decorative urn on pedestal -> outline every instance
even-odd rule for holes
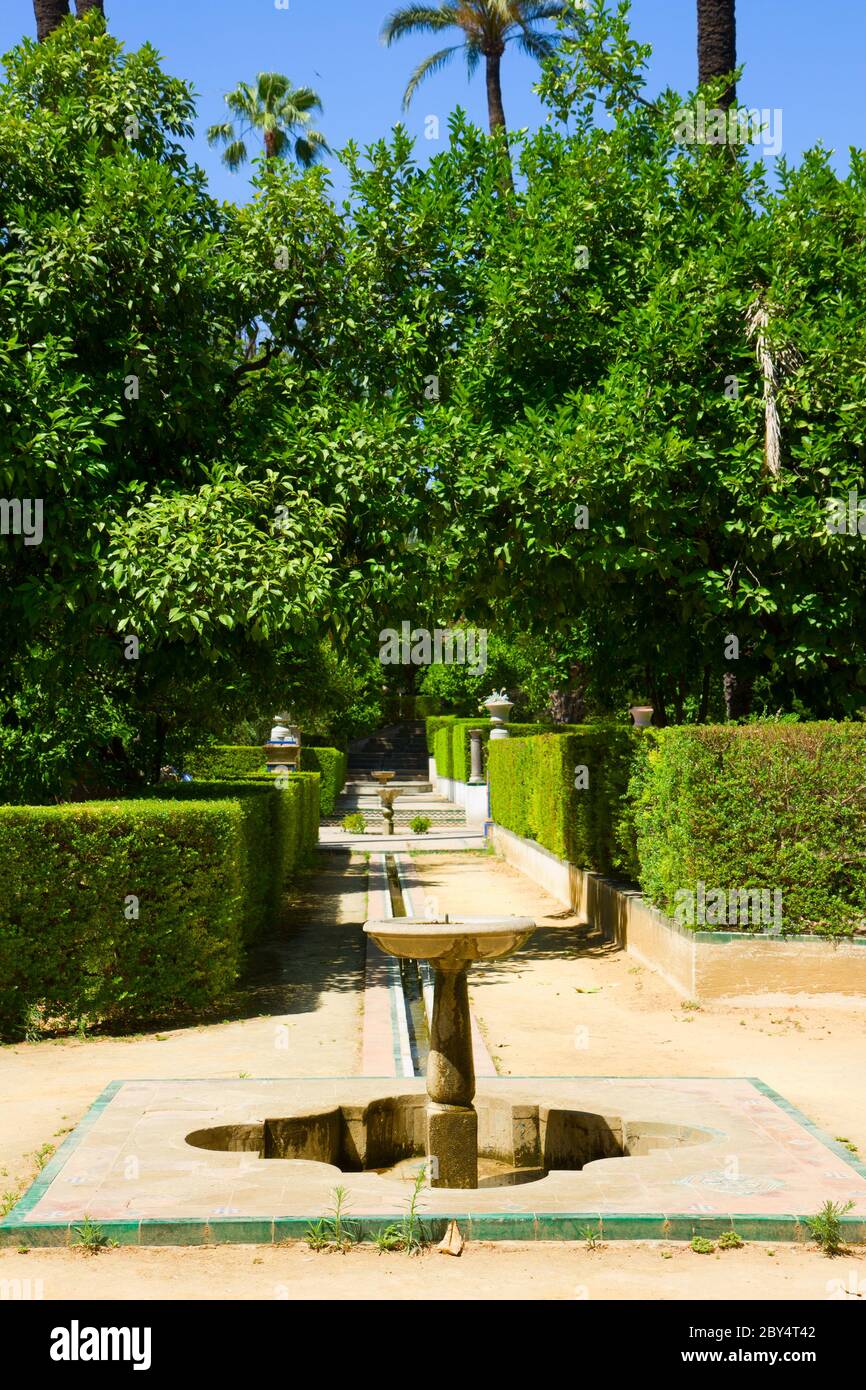
[[[490,740],[502,739],[510,736],[506,727],[513,704],[508,697],[507,692],[503,691],[495,692],[483,702],[483,706],[488,712],[493,727],[490,734]]]
[[[277,715],[268,741],[264,746],[267,771],[271,773],[290,773],[299,770],[301,752],[301,732],[299,727],[288,723],[288,716]]]
[[[651,726],[654,712],[654,707],[650,706],[637,705],[630,707],[630,713],[636,727],[647,727]]]

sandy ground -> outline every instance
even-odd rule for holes
[[[534,916],[541,927],[520,953],[500,963],[475,969],[471,976],[471,1003],[499,1072],[505,1075],[572,1075],[747,1076],[762,1079],[834,1138],[848,1139],[866,1156],[866,1105],[862,1072],[866,1055],[866,1005],[849,1007],[794,1004],[736,1008],[709,1003],[685,1008],[675,991],[658,976],[575,920],[560,904],[516,869],[490,856],[459,855],[413,856],[424,890],[438,901],[438,911],[484,915],[502,909],[512,914]]]
[[[835,1137],[846,1137],[866,1153],[866,1111],[861,1094],[866,1011],[805,1007],[684,1010],[668,985],[584,928],[528,879],[486,854],[417,855],[424,891],[438,900],[438,910],[487,914],[498,910],[535,916],[543,926],[519,957],[472,974],[472,1003],[501,1073],[516,1075],[747,1075],[761,1077]],[[866,1251],[860,1249],[831,1262],[810,1248],[757,1246],[703,1257],[680,1245],[613,1243],[593,1252],[576,1245],[468,1245],[460,1260],[430,1253],[419,1259],[356,1248],[345,1256],[311,1252],[304,1246],[116,1249],[92,1258],[78,1251],[0,1251],[0,1299],[9,1280],[27,1280],[47,1299],[543,1299],[827,1299],[833,1295],[861,1304],[866,1295]],[[178,1025],[134,1037],[60,1040],[0,1047],[0,1191],[13,1192],[34,1175],[40,1147],[59,1144],[107,1082],[116,1078],[155,1077],[350,1075],[359,1070],[364,947],[360,927],[366,915],[366,872],[362,862],[331,855],[292,908],[280,937],[264,946],[225,1020]]]
[[[590,1252],[583,1245],[502,1243],[467,1247],[458,1259],[430,1252],[419,1258],[403,1254],[381,1255],[367,1247],[341,1253],[313,1252],[299,1243],[282,1248],[214,1247],[198,1249],[115,1249],[95,1257],[71,1251],[0,1252],[0,1280],[30,1280],[30,1294],[48,1299],[380,1300],[540,1300],[544,1301],[790,1299],[866,1302],[866,1255],[861,1251],[831,1260],[811,1250],[779,1245],[772,1254],[759,1244],[714,1255],[699,1255],[680,1244],[612,1243]]]

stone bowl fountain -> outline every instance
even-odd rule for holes
[[[394,835],[394,802],[401,793],[400,789],[390,789],[387,784],[394,779],[395,775],[394,771],[377,771],[370,774],[379,783],[379,796],[385,827],[385,834]]]
[[[426,1148],[431,1161],[431,1186],[451,1188],[478,1188],[478,1118],[474,1107],[475,1077],[468,992],[467,971],[470,964],[503,958],[524,945],[537,926],[533,919],[512,917],[467,918],[436,920],[401,917],[367,922],[364,930],[389,956],[428,961],[434,969],[434,995],[427,1074]]]

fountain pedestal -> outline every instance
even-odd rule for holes
[[[461,918],[453,922],[406,918],[366,922],[365,930],[387,954],[402,958],[430,961],[434,968],[434,994],[427,1073],[428,1102],[426,1115],[427,1151],[432,1161],[431,1183],[432,1187],[469,1189],[478,1187],[478,1154],[477,1115],[474,1108],[475,1078],[467,974],[470,963],[502,958],[523,945],[536,927],[532,918]]]

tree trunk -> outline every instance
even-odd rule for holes
[[[703,84],[713,79],[733,73],[737,65],[736,24],[736,0],[697,0],[698,22],[698,49],[699,83]],[[731,84],[722,98],[722,107],[729,107],[736,101],[736,86]]]
[[[95,9],[104,17],[104,0],[76,0],[76,9],[77,17],[80,18],[90,10]]]
[[[34,9],[37,31],[37,38],[40,43],[45,40],[69,13],[69,0],[34,0]]]
[[[503,104],[501,82],[501,52],[486,54],[486,73],[489,121],[491,134],[497,129],[507,130]]]
[[[276,158],[276,132],[271,130],[266,130],[264,134],[264,141],[266,158],[271,159]]]
[[[753,678],[741,676],[731,672],[726,672],[724,676],[724,693],[727,721],[733,721],[748,717],[751,711],[753,691]]]

